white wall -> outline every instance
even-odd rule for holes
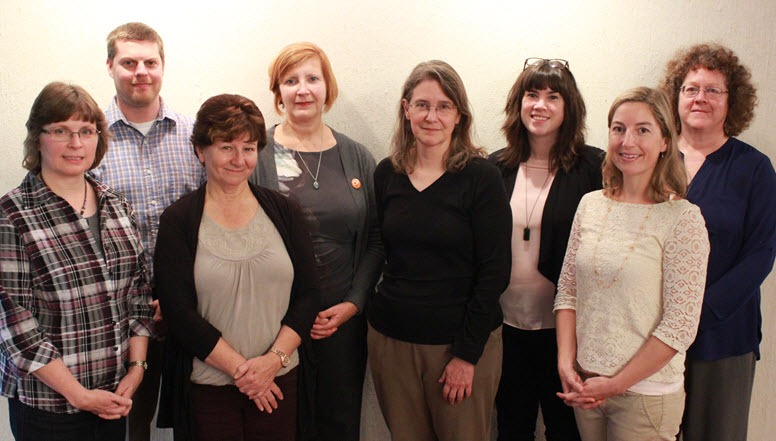
[[[24,125],[32,102],[44,84],[57,79],[85,86],[102,106],[108,104],[114,89],[105,67],[105,37],[115,26],[128,21],[143,21],[155,28],[165,40],[167,60],[163,98],[177,110],[193,115],[206,97],[226,92],[243,94],[255,100],[271,124],[281,120],[271,108],[272,97],[267,88],[267,68],[274,55],[288,43],[309,39],[328,52],[340,85],[340,98],[326,118],[328,124],[370,147],[378,160],[386,155],[402,83],[416,63],[433,58],[445,59],[457,69],[467,85],[480,142],[492,151],[505,144],[499,131],[505,97],[527,56],[568,59],[588,105],[589,143],[606,148],[606,113],[613,98],[628,87],[657,84],[666,61],[680,46],[713,39],[732,48],[752,70],[761,102],[751,128],[740,137],[776,159],[776,133],[768,128],[776,118],[776,52],[772,49],[776,35],[776,3],[770,0],[535,1],[455,0],[376,1],[320,0],[182,2],[162,1],[147,2],[0,0],[0,175],[0,195],[18,184],[25,173],[21,166]],[[758,364],[749,440],[769,440],[776,431],[776,420],[767,417],[769,397],[776,393],[776,326],[771,318],[776,311],[776,279],[771,275],[764,288],[765,336],[762,361]],[[385,439],[375,407],[367,413],[366,440]],[[4,399],[0,405],[0,441],[9,439]]]

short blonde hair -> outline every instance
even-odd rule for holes
[[[638,87],[627,91],[617,97],[611,106],[608,115],[608,127],[611,128],[612,120],[617,109],[623,104],[633,102],[646,104],[657,122],[667,146],[666,151],[660,155],[650,180],[649,195],[650,199],[657,203],[666,201],[674,197],[684,197],[687,189],[687,177],[678,148],[677,140],[678,136],[668,95],[663,90],[644,87]],[[612,162],[612,149],[607,149],[603,167],[603,185],[604,193],[608,195],[616,195],[622,190],[623,180],[623,174]]]
[[[325,84],[326,85],[325,112],[332,107],[338,95],[338,88],[336,79],[332,70],[330,62],[327,56],[323,50],[315,44],[307,42],[298,42],[287,46],[281,50],[271,64],[268,71],[269,77],[269,89],[274,95],[274,104],[276,112],[282,115],[281,107],[282,103],[282,98],[280,90],[280,84],[283,77],[292,69],[299,64],[312,58],[316,58],[320,61]]]

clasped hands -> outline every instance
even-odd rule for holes
[[[614,378],[600,376],[590,377],[583,381],[578,372],[572,367],[559,368],[559,373],[563,390],[563,392],[555,394],[563,400],[566,405],[573,407],[578,407],[584,409],[591,409],[600,406],[610,397],[620,394],[624,392],[618,385]]]
[[[274,409],[278,409],[278,401],[284,398],[282,392],[274,380],[277,373],[282,367],[279,357],[274,354],[269,353],[253,358],[249,359],[237,368],[233,376],[235,383],[239,390],[255,403],[258,409],[263,412],[272,413]]]

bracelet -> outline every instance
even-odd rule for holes
[[[148,369],[148,363],[145,361],[130,361],[127,365],[127,369],[128,369],[134,366],[140,366],[144,371]]]

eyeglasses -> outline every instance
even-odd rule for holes
[[[680,92],[687,97],[692,98],[697,97],[702,90],[707,98],[718,99],[729,92],[715,87],[703,88],[695,86],[683,86],[680,88]]]
[[[523,71],[524,70],[531,66],[540,66],[545,64],[545,63],[550,65],[550,67],[558,69],[568,69],[569,65],[568,61],[563,59],[548,59],[533,57],[525,59]]]
[[[416,113],[421,114],[426,114],[430,113],[431,109],[435,109],[437,115],[442,117],[446,117],[452,115],[458,107],[451,103],[441,103],[433,105],[425,101],[418,101],[409,105],[413,108]]]
[[[64,128],[55,128],[50,130],[41,129],[41,132],[50,136],[52,140],[61,142],[70,141],[73,135],[78,135],[81,140],[93,140],[101,131],[89,128],[84,128],[74,132]]]

